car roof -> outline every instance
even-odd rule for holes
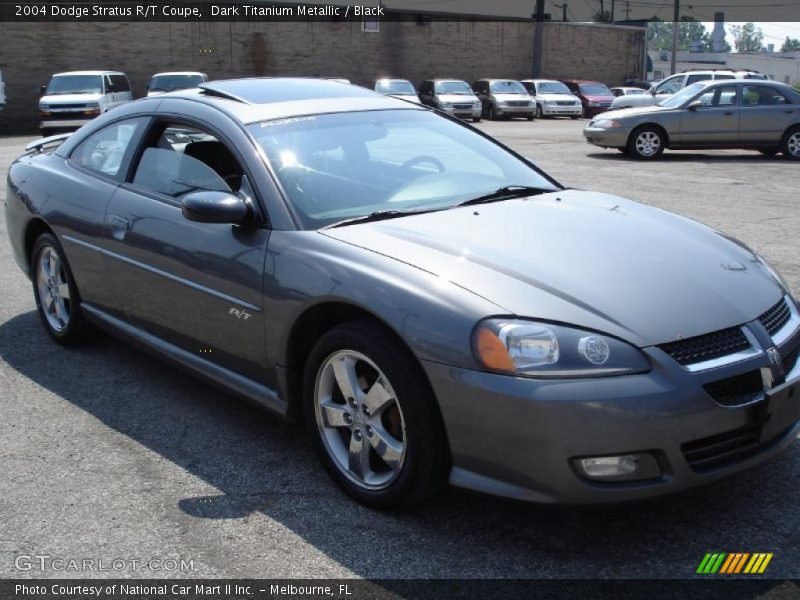
[[[561,81],[553,79],[524,79],[519,81],[523,82],[544,83],[561,83]]]
[[[154,74],[153,77],[162,76],[166,76],[185,75],[189,76],[194,75],[198,75],[205,76],[205,73],[201,72],[191,71],[175,71],[171,72],[159,72]]]
[[[125,75],[125,73],[117,71],[110,71],[90,70],[85,71],[75,71],[56,73],[51,76],[55,77],[59,76],[76,75]]]
[[[375,79],[376,83],[378,81],[396,81],[409,82],[410,84],[410,80],[404,78],[394,77],[380,77]]]
[[[584,84],[598,84],[605,85],[604,83],[596,80],[569,79],[560,80],[565,83]]]
[[[222,110],[243,124],[248,124],[267,120],[298,117],[319,114],[356,111],[404,109],[409,110],[428,110],[415,104],[387,96],[362,87],[323,79],[301,78],[251,78],[243,79],[215,81],[202,84],[196,88],[168,93],[158,97],[165,99],[179,98],[201,102]]]

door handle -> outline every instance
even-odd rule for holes
[[[109,221],[112,237],[117,240],[120,241],[124,240],[126,234],[130,227],[130,223],[127,219],[114,215],[110,215]]]
[[[729,116],[733,116],[734,114],[734,112],[732,111],[728,111],[724,112],[724,115]]]

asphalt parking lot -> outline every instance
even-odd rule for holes
[[[18,556],[36,554],[65,559],[139,560],[181,558],[193,561],[192,572],[126,569],[93,573],[97,576],[149,577],[578,578],[690,578],[706,552],[775,552],[767,575],[800,578],[799,443],[768,464],[705,488],[639,504],[587,508],[535,506],[453,491],[408,513],[380,513],[358,506],[345,497],[324,473],[298,425],[285,424],[105,336],[80,349],[64,349],[49,341],[37,318],[30,286],[11,258],[4,218],[0,217],[0,577],[74,577],[94,574],[47,570],[18,571]],[[800,291],[800,213],[797,209],[798,164],[745,151],[666,153],[661,161],[644,164],[586,144],[580,133],[586,121],[484,122],[478,126],[532,159],[564,184],[626,196],[706,223],[748,243],[782,272],[796,293]],[[30,138],[0,138],[0,197],[5,197],[6,168]]]

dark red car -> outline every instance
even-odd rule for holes
[[[584,116],[590,117],[608,110],[614,100],[614,96],[610,89],[604,84],[600,82],[587,80],[561,80],[575,95],[579,97],[583,105],[584,111]]]

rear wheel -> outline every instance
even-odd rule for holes
[[[795,128],[786,133],[784,138],[781,149],[785,157],[794,160],[800,160],[800,128]]]
[[[38,237],[32,252],[31,263],[33,270],[33,289],[39,316],[49,335],[60,344],[69,345],[80,343],[90,337],[94,330],[83,318],[78,291],[71,271],[58,240],[49,232]]]
[[[342,489],[357,501],[375,508],[389,508],[416,503],[445,488],[449,467],[449,458],[444,430],[435,400],[423,373],[413,357],[394,337],[369,321],[355,321],[334,328],[322,337],[311,352],[304,375],[304,406],[306,421],[316,448],[327,471]]]
[[[664,151],[666,141],[663,134],[658,128],[651,126],[643,126],[633,131],[629,138],[627,150],[630,155],[641,160],[652,160],[658,158]]]

